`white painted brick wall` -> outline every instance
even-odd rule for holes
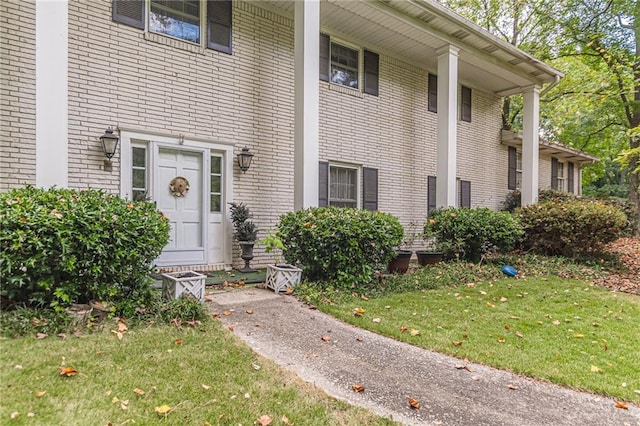
[[[35,0],[3,0],[0,4],[0,172],[0,191],[26,184],[35,184]]]
[[[109,125],[144,131],[201,138],[212,142],[233,143],[238,151],[247,144],[255,155],[251,169],[245,174],[234,168],[234,199],[248,204],[261,231],[259,239],[275,226],[280,215],[293,209],[293,151],[294,117],[293,68],[293,21],[244,2],[234,2],[233,56],[207,49],[201,52],[188,44],[154,35],[111,21],[111,0],[69,0],[69,186],[76,188],[99,187],[116,193],[120,191],[120,153],[115,154],[112,172],[103,170],[103,155],[99,137]],[[379,208],[394,214],[406,225],[411,221],[424,222],[427,208],[427,177],[436,173],[436,114],[427,111],[427,71],[387,56],[380,56],[380,96],[352,95],[325,82],[320,82],[320,159],[358,164],[379,169]],[[500,143],[500,100],[474,89],[472,123],[458,122],[458,178],[471,181],[472,205],[499,208],[507,190],[507,151]],[[12,122],[9,132],[16,133],[17,148],[32,152],[22,169],[33,170],[33,22],[26,20],[20,44],[10,46],[26,56],[18,62],[20,78],[11,88],[22,96],[18,111],[12,110],[18,101],[6,106],[10,114],[26,114],[21,127]],[[34,5],[12,0],[1,4],[4,11],[32,15]],[[10,163],[21,154],[3,150],[3,174],[6,154]],[[258,248],[255,264],[265,263],[267,259]],[[6,141],[3,120],[2,141]]]

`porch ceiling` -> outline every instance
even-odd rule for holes
[[[569,161],[583,165],[590,165],[600,160],[598,158],[581,151],[576,150],[562,144],[543,140],[539,140],[539,152],[542,154],[557,158],[562,160]],[[501,135],[501,140],[504,145],[515,147],[517,148],[522,146],[522,135],[516,131],[506,130],[502,130]]]
[[[497,94],[517,93],[534,84],[541,86],[563,76],[560,72],[485,31],[470,21],[450,11],[434,0],[323,0],[320,4],[322,30],[365,47],[406,61],[433,72],[437,70],[437,50],[449,44],[453,44],[461,49],[459,56],[459,80],[470,87]],[[257,4],[266,4],[293,18],[295,1],[263,0]]]

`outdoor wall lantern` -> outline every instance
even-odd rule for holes
[[[242,150],[237,156],[237,159],[239,167],[244,174],[249,168],[251,164],[254,154],[250,152],[249,153],[249,148],[245,146]]]
[[[112,127],[108,127],[105,132],[100,138],[103,148],[104,153],[109,162],[114,155],[116,151],[119,139],[119,137],[113,134],[113,130]]]

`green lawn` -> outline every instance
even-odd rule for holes
[[[369,298],[356,295],[349,299],[341,298],[317,305],[321,310],[359,327],[425,348],[538,378],[640,404],[640,298],[634,295],[611,292],[582,281],[547,277],[532,277],[524,279],[503,278],[486,282],[468,283],[455,288],[445,288],[402,293]]]
[[[64,339],[52,336],[41,340],[26,338],[0,340],[0,424],[59,425],[153,424],[180,425],[257,424],[261,416],[271,416],[274,425],[292,424],[337,425],[389,425],[395,423],[378,417],[363,409],[357,408],[328,397],[316,389],[254,354],[215,320],[194,328],[186,327],[181,331],[174,326],[142,327],[124,331],[121,341],[116,334],[117,324],[111,320],[103,332]],[[69,377],[60,374],[61,365],[75,369],[78,373]]]

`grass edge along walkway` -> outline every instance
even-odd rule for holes
[[[487,282],[469,283],[460,287],[402,293],[372,298],[355,294],[352,298],[319,303],[318,309],[353,325],[424,348],[551,382],[639,404],[640,400],[640,359],[637,355],[640,347],[640,298],[631,294],[611,292],[584,281],[562,279],[554,277],[536,277],[517,280],[505,278]]]

